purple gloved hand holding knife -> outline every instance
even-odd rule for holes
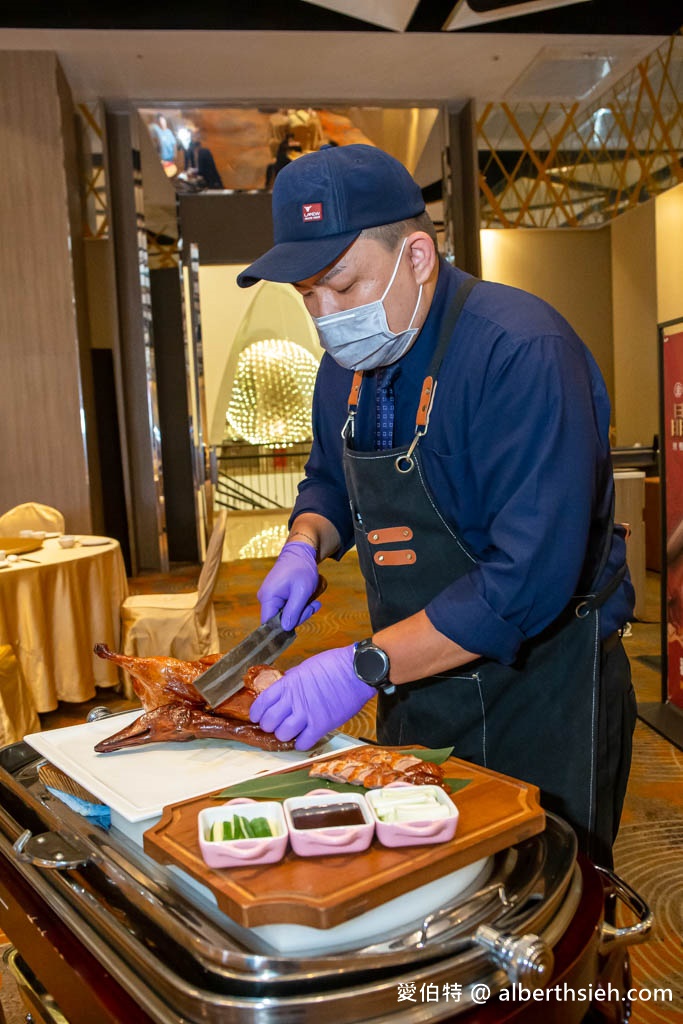
[[[328,732],[345,724],[377,691],[361,679],[355,668],[358,644],[347,647],[325,651],[307,659],[288,671],[257,697],[250,709],[250,720],[283,741],[296,740],[295,747],[300,750],[309,749]],[[258,592],[262,625],[195,680],[194,685],[211,707],[216,707],[241,686],[244,672],[251,665],[259,662],[272,663],[295,638],[294,630],[321,607],[317,598],[326,588],[326,579],[319,575],[315,548],[311,544],[292,541],[286,544]]]
[[[257,698],[250,710],[250,719],[285,742],[296,738],[296,749],[308,750],[328,732],[344,724],[375,694],[375,690],[360,680],[354,670],[355,645],[325,651],[306,660],[288,671]],[[303,623],[320,608],[320,601],[310,599],[319,591],[319,578],[315,547],[305,542],[291,541],[285,544],[273,568],[267,576],[257,594],[261,607],[261,618],[264,623],[280,610],[283,629],[293,629]]]
[[[266,577],[257,594],[261,607],[261,622],[265,623],[281,610],[281,622],[284,630],[293,630],[304,622],[320,609],[320,601],[312,600],[318,588],[320,577],[318,571],[315,548],[311,544],[304,542],[290,541],[284,545],[273,567]]]

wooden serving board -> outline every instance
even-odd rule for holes
[[[200,810],[217,804],[210,794],[166,806],[158,823],[144,833],[144,851],[156,861],[180,867],[212,891],[221,910],[245,928],[277,923],[301,924],[324,929],[336,926],[398,896],[541,832],[546,825],[537,787],[451,757],[442,764],[446,777],[469,779],[469,784],[452,796],[460,815],[455,837],[447,843],[397,848],[383,847],[375,837],[369,849],[363,853],[301,858],[289,850],[277,864],[214,870],[204,863],[199,846],[197,818]]]

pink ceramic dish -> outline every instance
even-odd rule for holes
[[[365,797],[375,823],[375,831],[379,842],[386,846],[393,847],[441,843],[451,840],[455,834],[459,816],[459,812],[448,795],[438,786],[418,786],[397,782],[385,787],[369,791]],[[378,812],[384,795],[395,793],[400,790],[406,793],[405,799],[409,802],[412,795],[419,797],[430,796],[436,801],[431,812],[429,805],[425,805],[424,816],[410,820],[382,821]]]
[[[236,798],[221,805],[203,809],[198,816],[198,839],[203,858],[207,865],[214,868],[240,867],[277,862],[284,856],[288,842],[288,831],[281,805],[277,802],[260,802],[245,798]],[[235,813],[249,820],[263,816],[268,820],[273,836],[260,838],[214,841],[207,838],[212,824],[234,818]]]
[[[299,856],[319,856],[360,852],[368,848],[373,838],[374,823],[363,794],[341,793],[319,788],[303,796],[286,798],[283,805],[292,849]],[[296,822],[302,818],[301,812],[320,812],[321,821],[325,819],[324,809],[329,808],[332,821],[337,816],[336,809],[342,806],[347,807],[351,814],[362,819],[360,823],[331,825],[327,827],[298,827]]]

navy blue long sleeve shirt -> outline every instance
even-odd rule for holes
[[[442,515],[461,535],[478,563],[439,594],[424,609],[436,629],[466,649],[508,664],[513,662],[521,642],[541,632],[563,611],[573,594],[590,592],[608,534],[609,554],[594,591],[605,585],[625,560],[624,529],[609,530],[614,488],[608,436],[610,408],[604,381],[590,352],[557,310],[531,294],[499,284],[480,281],[470,295],[440,369],[428,431],[419,444],[426,482]],[[353,529],[342,465],[342,431],[353,374],[324,354],[319,371],[313,405],[314,443],[291,518],[310,511],[330,519],[341,537],[340,556],[353,545]],[[406,445],[413,439],[418,401],[445,310],[466,275],[441,260],[436,289],[428,316],[413,346],[396,366],[394,446]],[[356,421],[354,447],[362,451],[375,448],[376,374],[364,376]],[[622,626],[632,614],[634,595],[628,575],[600,611],[603,638]]]

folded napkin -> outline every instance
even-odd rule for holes
[[[37,774],[50,793],[59,799],[76,812],[108,830],[111,824],[111,812],[109,807],[98,800],[83,787],[49,762],[40,766]]]
[[[108,806],[98,803],[91,803],[67,793],[54,788],[50,786],[47,786],[48,791],[63,802],[74,811],[91,820],[96,824],[106,829],[111,826],[111,812]]]

